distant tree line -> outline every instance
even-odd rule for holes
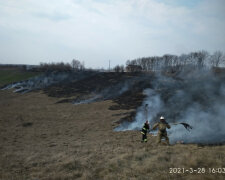
[[[85,69],[84,63],[82,63],[78,60],[74,59],[70,62],[72,63],[57,62],[59,63],[40,63],[40,64],[37,68],[38,71],[48,72],[51,71],[84,71]]]
[[[71,71],[72,69],[70,64],[68,63],[58,62],[60,63],[40,63],[39,67],[38,67],[40,71],[45,71],[43,72],[50,71]]]
[[[225,65],[225,54],[220,51],[217,51],[212,54],[206,51],[202,50],[203,51],[192,52],[188,54],[183,54],[179,56],[176,55],[166,54],[162,56],[156,56],[139,58],[132,60],[127,60],[125,65],[116,65],[111,71],[118,72],[131,72],[152,71],[160,71],[162,70],[174,72],[173,71],[181,70],[186,67],[195,68],[199,68],[197,69],[203,68],[220,67]],[[108,72],[104,68],[100,69],[86,69],[84,63],[78,60],[74,59],[69,63],[60,62],[54,63],[55,62],[49,63],[42,63],[38,66],[34,65],[12,65],[8,64],[2,65],[0,63],[0,69],[10,69],[14,68],[23,70],[47,72],[52,71],[93,71]]]
[[[223,66],[225,63],[225,56],[221,51],[217,51],[215,52],[211,55],[206,51],[199,51],[197,52],[192,52],[188,54],[183,54],[179,56],[167,54],[163,56],[144,57],[132,60],[128,60],[126,63],[126,71],[132,72],[143,71],[150,71],[165,70],[174,71],[179,70],[186,67],[197,68],[218,67]]]
[[[26,70],[26,65],[24,64],[0,64],[0,70]]]

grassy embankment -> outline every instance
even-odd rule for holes
[[[140,143],[141,135],[139,131],[133,131],[117,132],[113,131],[122,117],[131,110],[125,110],[119,109],[113,111],[109,109],[116,104],[110,100],[88,104],[74,105],[70,103],[56,103],[62,98],[50,97],[41,91],[23,94],[13,93],[10,91],[0,91],[0,180],[70,180],[79,179],[84,180],[88,179],[99,180],[129,179],[136,180],[156,180],[178,179],[185,180],[196,180],[215,179],[220,180],[225,179],[224,169],[222,172],[209,172],[209,168],[221,168],[225,168],[225,145],[217,146],[210,146],[194,144],[177,144],[169,146],[156,144],[156,136],[149,136],[149,140],[147,144]],[[0,84],[5,84],[26,79],[35,75],[35,73],[11,71],[0,71]],[[170,168],[192,169],[205,168],[205,172],[202,171],[178,173],[174,172],[170,174]]]
[[[119,120],[127,110],[122,110],[112,111],[108,108],[115,104],[111,101],[106,101],[75,106],[69,103],[56,103],[60,98],[47,97],[43,92],[33,92],[25,94],[19,94],[8,91],[0,91],[0,179],[3,180],[71,180],[78,179],[85,180],[87,179],[100,180],[104,179],[109,180],[123,179],[142,180],[157,179],[161,180],[168,179],[197,180],[214,179],[221,180],[225,178],[225,173],[209,173],[209,168],[225,168],[225,146],[202,146],[195,144],[179,144],[168,146],[156,144],[156,137],[150,135],[148,143],[144,144],[140,142],[141,135],[139,131],[114,132],[113,130]],[[170,168],[179,168],[192,169],[205,168],[207,172],[200,172],[170,173]]]
[[[5,85],[8,84],[15,82],[22,81],[20,80],[25,80],[29,78],[40,74],[40,72],[31,72],[19,70],[0,70],[0,87]]]

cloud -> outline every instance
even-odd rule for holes
[[[66,14],[62,14],[58,12],[53,12],[55,13],[33,13],[34,16],[40,18],[46,18],[53,21],[61,21],[66,20],[71,18],[72,17]]]
[[[1,30],[0,39],[3,35],[11,38],[10,42],[14,44],[21,44],[16,48],[8,49],[7,52],[21,52],[4,55],[3,56],[0,49],[0,62],[4,63],[3,59],[7,59],[7,62],[13,63],[17,58],[17,62],[35,64],[46,59],[53,60],[60,60],[69,61],[74,58],[84,60],[88,66],[92,66],[96,67],[107,66],[109,58],[113,65],[124,63],[128,59],[145,56],[160,55],[167,53],[173,53],[178,54],[201,49],[205,49],[210,51],[219,50],[225,50],[225,26],[224,19],[225,17],[224,0],[218,0],[212,1],[208,0],[188,1],[168,0],[170,1],[152,0],[67,0],[50,0],[46,1],[42,0],[37,1],[33,0],[22,0],[18,1],[14,0],[4,1],[0,0],[0,26]],[[1,41],[0,47],[10,47],[7,41]],[[30,50],[31,58],[26,58],[27,48]],[[18,42],[18,39],[26,39],[22,44]],[[29,47],[32,43],[32,48]]]

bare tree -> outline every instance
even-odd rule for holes
[[[138,72],[142,71],[142,67],[139,65],[130,65],[126,66],[126,71],[129,72]]]
[[[73,71],[77,71],[81,70],[81,71],[85,69],[84,62],[83,60],[82,64],[79,60],[73,59],[71,63],[71,64]]]
[[[124,67],[125,66],[121,65],[122,66],[118,65],[113,68],[115,72],[124,72]]]
[[[210,54],[206,51],[202,50],[202,51],[197,52],[197,66],[198,68],[202,68],[206,66],[206,60],[209,55]]]
[[[223,53],[221,51],[218,51],[214,52],[214,53],[211,57],[211,65],[214,67],[219,67],[222,62],[223,64],[224,59],[223,61]]]
[[[225,65],[225,54],[223,54],[222,60],[221,64]]]
[[[75,70],[79,70],[81,64],[79,60],[73,59],[71,63],[72,68],[75,72]]]

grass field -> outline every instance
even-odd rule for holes
[[[28,79],[28,78],[41,74],[38,72],[31,72],[19,70],[0,70],[0,87],[7,84],[19,81]]]
[[[43,92],[35,92],[24,94],[19,94],[8,91],[0,91],[0,180],[57,180],[90,179],[97,180],[106,179],[110,180],[123,179],[155,180],[168,179],[202,180],[213,179],[221,180],[225,179],[225,173],[209,173],[207,168],[225,168],[225,145],[219,146],[203,146],[195,144],[178,144],[169,146],[156,144],[156,137],[149,135],[149,140],[146,144],[140,143],[141,135],[139,131],[114,132],[113,129],[118,125],[117,122],[128,110],[116,110],[112,111],[107,108],[115,104],[111,100],[89,104],[73,105],[69,103],[55,103],[61,99],[46,96]],[[180,173],[170,173],[170,168],[183,168],[187,169],[192,168],[194,169],[203,168],[207,169],[205,173],[190,172]]]

